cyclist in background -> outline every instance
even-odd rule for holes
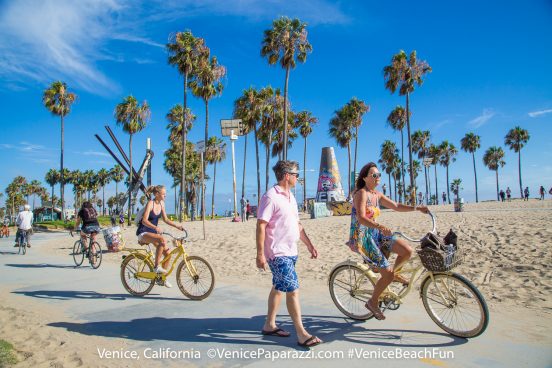
[[[31,247],[30,241],[30,237],[32,230],[33,214],[30,210],[30,206],[27,204],[24,205],[24,210],[19,213],[16,220],[16,224],[18,228],[15,238],[16,242],[15,246],[18,246],[18,239],[22,239],[20,240],[23,241],[23,236],[26,235],[27,243],[27,247]]]
[[[86,252],[88,249],[88,245],[86,241],[86,235],[90,235],[91,242],[94,241],[97,234],[101,231],[97,217],[98,215],[90,201],[84,201],[77,215],[77,218],[75,224],[75,231],[77,231],[82,222],[80,234],[83,243]]]

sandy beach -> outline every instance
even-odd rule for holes
[[[465,262],[455,270],[471,280],[483,292],[492,313],[510,313],[528,336],[543,343],[549,343],[552,330],[552,232],[552,201],[531,200],[527,202],[515,201],[508,203],[487,202],[476,204],[465,204],[465,212],[455,213],[451,205],[431,208],[437,218],[438,229],[444,234],[451,228],[457,232],[460,246],[466,251]],[[38,298],[30,298],[13,290],[36,284],[37,280],[18,279],[1,287],[2,305],[0,309],[0,337],[18,346],[19,366],[54,367],[103,366],[130,366],[128,361],[98,362],[96,350],[78,348],[85,345],[102,345],[107,337],[55,328],[48,325],[53,321],[72,321],[74,316],[70,318],[51,302],[46,303]],[[215,271],[218,285],[235,286],[254,291],[261,287],[267,291],[270,286],[271,273],[258,271],[255,266],[255,219],[245,223],[232,223],[226,219],[206,222],[207,239],[202,241],[202,225],[200,221],[185,223],[189,235],[188,253],[201,256],[209,261]],[[337,313],[328,294],[326,281],[332,266],[349,258],[357,258],[344,244],[348,236],[350,220],[348,216],[312,220],[304,216],[302,223],[319,252],[319,259],[311,260],[305,247],[300,243],[300,258],[297,269],[303,290],[316,290],[318,295],[316,300]],[[416,213],[396,213],[385,210],[379,219],[381,223],[414,237],[421,237],[430,227],[429,217]],[[72,269],[71,247],[75,239],[66,234],[57,234],[37,248],[29,250],[59,261],[59,268]],[[78,278],[92,278],[97,273],[113,272],[121,260],[121,253],[105,253],[100,270],[79,274]],[[137,228],[133,226],[123,231],[128,246],[136,247],[134,233]],[[124,294],[117,274],[113,274],[111,287]],[[114,334],[117,346],[127,346],[130,341]],[[8,243],[2,242],[2,257],[11,257]],[[104,293],[104,285],[99,284],[89,292]],[[259,304],[259,315],[263,314],[264,304]],[[177,287],[170,290],[175,296],[179,295]],[[308,295],[303,307],[309,310]],[[210,298],[202,302],[208,307]],[[267,296],[263,294],[258,297],[263,301]],[[511,338],[515,341],[517,335],[513,332]],[[11,270],[4,266],[3,273]],[[178,230],[166,228],[176,234]],[[152,366],[163,362],[151,362]],[[80,290],[77,282],[74,289]]]

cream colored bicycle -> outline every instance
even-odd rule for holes
[[[421,279],[420,294],[425,310],[433,321],[443,330],[455,336],[470,338],[481,335],[487,328],[489,321],[489,311],[484,298],[478,289],[462,275],[450,271],[462,261],[462,253],[457,248],[446,252],[425,248],[417,250],[418,255],[396,272],[412,281],[407,285],[393,283],[383,292],[379,299],[382,312],[386,310],[397,310],[403,303],[405,298],[412,289],[415,280]],[[366,263],[348,260],[335,266],[329,276],[329,289],[332,300],[341,312],[352,319],[361,320],[368,320],[374,316],[365,306],[365,303],[371,298],[374,287],[380,276],[371,269]],[[430,213],[433,225],[431,233],[437,235],[435,217]],[[401,233],[395,233],[412,242],[421,242],[423,238],[419,240],[413,239]],[[422,264],[416,265],[415,260],[420,260]]]

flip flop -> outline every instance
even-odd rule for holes
[[[297,344],[302,347],[307,348],[313,347],[322,343],[324,342],[317,337],[318,336],[312,335],[302,343],[298,341]],[[320,340],[316,342],[313,342],[316,339]],[[311,342],[313,343],[309,344]]]
[[[276,328],[275,330],[270,331],[262,330],[262,335],[269,336],[288,337],[290,336],[290,333],[280,328]]]
[[[386,318],[382,312],[378,310],[372,308],[372,306],[367,302],[365,305],[365,306],[374,316],[377,320],[385,320]]]

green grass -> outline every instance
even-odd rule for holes
[[[44,226],[49,229],[67,229],[65,230],[73,229],[76,221],[71,221],[65,222],[61,220],[57,220],[55,221],[51,221],[37,222],[33,224],[37,225]],[[111,227],[110,217],[108,216],[99,216],[98,221],[101,227]]]
[[[8,342],[0,339],[0,368],[7,367],[13,365],[17,363],[17,358],[15,354],[13,346]]]

